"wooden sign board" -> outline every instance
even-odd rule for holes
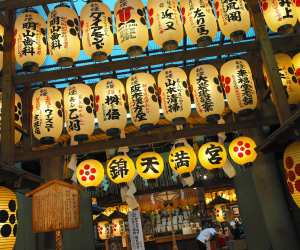
[[[80,199],[79,188],[73,185],[64,182],[59,180],[55,180],[47,183],[34,190],[26,195],[28,197],[32,197],[32,216],[33,232],[39,233],[40,232],[46,232],[62,230],[69,229],[74,229],[79,228],[80,224]]]

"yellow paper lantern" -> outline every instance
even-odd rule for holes
[[[80,53],[80,29],[79,18],[74,10],[65,5],[62,4],[57,6],[49,13],[47,26],[48,30],[48,46],[49,52],[53,60],[61,66],[72,66],[74,61],[77,59]]]
[[[136,166],[138,174],[144,179],[147,180],[151,180],[159,178],[163,172],[164,168],[164,163],[163,159],[161,155],[155,152],[145,152],[138,156],[138,157],[136,161]]]
[[[161,0],[148,0],[148,11],[149,19],[152,35],[154,42],[165,50],[175,50],[182,39],[184,34],[183,30],[183,26],[180,15],[180,9],[178,5],[178,0],[167,0],[169,1]]]
[[[39,67],[43,65],[45,61],[47,55],[46,24],[43,18],[37,13],[33,10],[23,13],[17,17],[15,24],[15,52],[16,62],[22,66],[24,70],[29,71],[35,72],[39,70]]]
[[[61,134],[63,129],[63,105],[62,96],[61,92],[57,89],[50,87],[46,87],[38,89],[34,93],[32,99],[32,128],[35,138],[39,140],[43,144],[51,144],[57,141]]]
[[[194,44],[198,44],[200,46],[206,46],[210,44],[214,39],[217,33],[218,29],[217,22],[212,9],[211,2],[208,0],[181,0],[180,4],[181,8],[182,17],[185,29],[187,35]]]
[[[161,102],[165,118],[171,122],[175,124],[183,124],[189,116],[191,112],[191,102],[189,89],[186,74],[184,70],[176,67],[172,67],[164,70],[159,73],[158,78],[158,85],[161,98]]]
[[[249,65],[246,60],[240,59],[234,59],[229,61],[222,65],[220,73],[221,75],[221,81],[223,85],[226,95],[229,107],[234,113],[248,113],[248,111],[254,110],[257,105],[257,97],[255,84],[252,75],[251,69]]]
[[[293,0],[294,5],[295,3],[295,7],[296,15],[299,22],[300,20],[300,1],[298,0]]]
[[[4,43],[4,28],[1,24],[0,26],[0,72],[2,72],[3,66],[3,59]]]
[[[127,204],[125,205],[120,205],[118,208],[118,209],[122,214],[127,215],[129,211],[129,208]]]
[[[121,237],[122,235],[125,231],[125,224],[123,219],[121,218],[117,218],[112,220],[112,236],[115,237]]]
[[[94,131],[95,124],[94,123],[94,98],[92,89],[88,85],[81,83],[72,84],[64,90],[64,110],[67,130],[70,136],[74,137],[75,141],[82,141],[87,140],[89,135],[91,135]]]
[[[0,249],[7,250],[13,250],[15,245],[17,232],[17,208],[18,210],[16,194],[7,188],[5,187],[0,187],[0,213],[1,217],[0,226]]]
[[[147,46],[149,38],[147,25],[146,24],[146,13],[143,4],[140,0],[118,0],[115,5],[114,11],[115,15],[118,42],[120,47],[131,56],[136,56],[140,55],[144,51]]]
[[[110,225],[109,221],[100,221],[97,223],[97,227],[98,235],[100,240],[105,240],[110,239]]]
[[[207,118],[208,121],[214,121],[219,120],[225,109],[225,103],[222,88],[219,81],[219,75],[217,70],[214,66],[210,65],[200,65],[191,70],[190,75],[190,83],[193,91],[192,91],[198,114],[202,117]]]
[[[134,179],[135,175],[135,168],[133,160],[126,154],[122,154],[114,157],[108,162],[107,167],[107,174],[109,178],[113,183],[118,184],[123,184],[131,182]]]
[[[132,121],[134,125],[142,129],[147,129],[151,128],[158,123],[160,116],[158,97],[156,89],[157,89],[156,83],[154,78],[151,74],[145,73],[138,73],[129,77],[126,84],[126,90],[128,98],[128,103]]]
[[[274,32],[288,33],[293,31],[293,27],[296,25],[297,19],[296,7],[293,2],[294,0],[293,1],[289,0],[290,1],[272,0],[260,0],[260,4],[263,15],[266,23],[270,30]]]
[[[238,41],[243,40],[250,28],[251,23],[250,20],[250,15],[245,4],[245,0],[233,1],[219,0],[215,0],[214,3],[216,8],[216,12],[218,19],[219,26],[221,31],[226,37],[230,37],[234,41]]]
[[[216,220],[220,223],[224,222],[225,220],[225,218],[224,205],[220,204],[219,205],[215,205],[214,208]]]
[[[96,160],[91,159],[83,161],[79,164],[76,170],[76,174],[78,182],[83,186],[86,187],[97,187],[100,185],[104,178],[104,168],[102,164],[98,161]]]
[[[83,48],[86,54],[91,57],[95,60],[103,60],[107,58],[107,56],[111,54],[114,44],[114,37],[112,23],[112,15],[108,6],[101,2],[94,2],[89,3],[85,5],[81,12],[80,17],[82,33],[82,42]]]
[[[232,159],[236,164],[240,165],[244,165],[246,166],[253,163],[256,159],[257,158],[257,154],[255,150],[256,146],[256,144],[254,140],[248,137],[243,136],[239,137],[238,137],[231,142],[229,146],[229,154]]]
[[[127,122],[127,111],[125,105],[125,89],[121,81],[114,79],[104,79],[97,84],[95,88],[95,99],[96,105],[95,107],[99,126],[107,135],[114,136],[119,135],[121,131],[125,129]]]
[[[208,142],[200,147],[198,154],[198,158],[201,165],[205,168],[209,170],[215,169],[218,168],[222,168],[224,167],[227,160],[227,155],[226,150],[223,145],[217,142]]]

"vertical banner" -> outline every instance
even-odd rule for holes
[[[131,246],[132,250],[145,250],[143,234],[142,228],[140,211],[138,210],[133,210],[128,213],[128,220],[130,236]]]

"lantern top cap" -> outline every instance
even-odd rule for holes
[[[103,214],[100,214],[100,215],[96,217],[95,222],[99,222],[106,221],[110,222],[111,220],[109,217]]]
[[[38,11],[36,9],[32,8],[28,8],[24,9],[25,10],[21,13],[25,14],[23,13],[29,13],[27,12],[38,14]]]
[[[64,3],[60,3],[60,4],[54,7],[54,9],[61,7],[71,8],[70,7],[70,6]]]

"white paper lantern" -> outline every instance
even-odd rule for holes
[[[3,59],[4,43],[4,28],[1,24],[0,26],[0,72],[2,72],[3,66]]]
[[[125,129],[127,122],[127,113],[125,105],[126,101],[125,94],[125,89],[122,82],[116,79],[103,79],[96,85],[95,90],[96,112],[99,126],[107,135],[114,136],[119,135],[121,131]]]
[[[82,42],[83,48],[86,54],[91,57],[95,60],[103,60],[107,58],[107,56],[111,54],[114,44],[114,37],[112,23],[112,15],[109,8],[104,3],[100,2],[91,2],[86,4],[82,10],[80,16],[81,25],[82,33]]]
[[[160,116],[159,106],[156,83],[154,78],[151,74],[145,73],[137,73],[128,78],[126,85],[126,90],[128,98],[128,103],[132,121],[133,121],[134,125],[142,129],[149,129],[158,123]]]

